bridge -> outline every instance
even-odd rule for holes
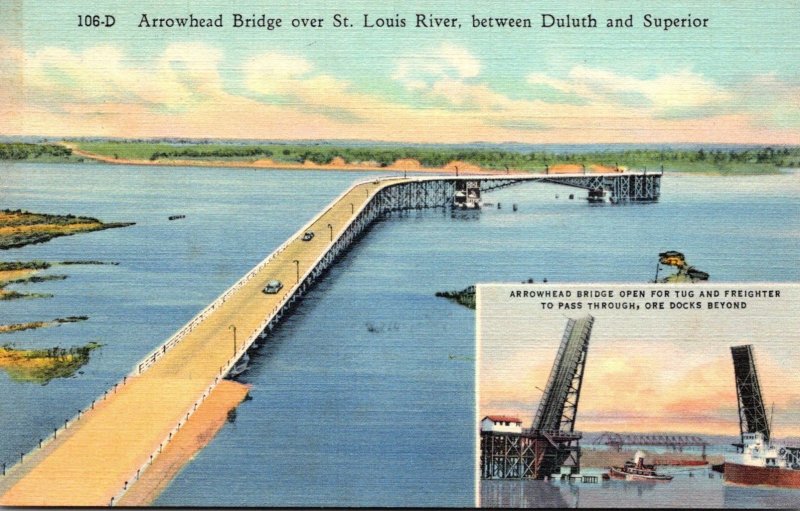
[[[29,453],[21,453],[18,462],[0,475],[0,505],[25,506],[101,506],[117,504],[188,423],[238,361],[257,340],[266,339],[281,320],[321,276],[377,218],[394,211],[449,206],[457,187],[473,182],[485,191],[527,182],[538,181],[591,190],[606,189],[615,203],[659,200],[661,174],[615,173],[607,174],[536,174],[400,177],[372,179],[354,184],[275,250],[134,367],[132,371],[76,415],[59,425]],[[262,289],[272,280],[280,280],[284,286],[274,294],[265,294]],[[316,235],[309,241],[302,240],[305,231],[313,231]]]
[[[625,446],[657,446],[666,447],[678,452],[682,452],[684,448],[701,448],[703,459],[705,459],[706,447],[710,444],[702,438],[694,435],[674,435],[652,434],[632,434],[604,432],[590,442],[594,445],[606,445],[618,452]]]
[[[518,432],[492,431],[480,430],[480,469],[482,479],[542,479],[557,473],[565,466],[571,474],[580,472],[580,441],[582,434],[574,430],[580,393],[594,318],[590,315],[577,319],[569,319],[546,386],[531,428]]]

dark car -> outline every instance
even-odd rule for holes
[[[277,294],[283,287],[282,283],[278,280],[272,280],[267,283],[268,284],[264,287],[263,292],[267,294]]]
[[[303,241],[310,241],[314,236],[314,232],[312,231],[309,231],[305,232],[302,238]]]

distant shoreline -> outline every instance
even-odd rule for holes
[[[82,150],[73,144],[63,142],[64,146],[70,148],[73,154],[96,161],[109,164],[128,165],[177,167],[193,166],[223,168],[239,168],[287,170],[306,170],[368,172],[392,172],[399,173],[408,172],[478,174],[494,174],[498,172],[463,163],[460,168],[456,169],[460,162],[452,162],[442,168],[424,167],[417,161],[399,161],[384,167],[378,165],[345,163],[337,161],[329,164],[318,164],[308,161],[301,163],[280,162],[267,158],[250,161],[230,161],[206,159],[174,159],[152,160],[121,158],[115,158]]]
[[[48,163],[95,163],[149,166],[180,166],[286,170],[406,173],[410,172],[460,175],[577,172],[613,172],[618,170],[657,171],[718,175],[757,175],[780,174],[800,167],[800,147],[716,146],[690,148],[602,147],[587,150],[556,146],[525,151],[512,146],[479,144],[458,146],[448,145],[374,145],[334,144],[323,141],[247,143],[243,142],[176,140],[167,139],[150,141],[90,140],[67,140],[44,143],[0,142],[0,160]]]

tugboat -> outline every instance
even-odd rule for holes
[[[610,478],[631,481],[669,481],[673,479],[673,476],[655,473],[654,465],[648,465],[644,464],[644,453],[641,451],[637,451],[633,461],[626,461],[623,467],[611,467],[608,475]]]

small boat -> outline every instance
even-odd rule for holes
[[[168,217],[168,220],[172,221],[173,220],[181,219],[185,218],[185,215],[173,215]]]
[[[248,367],[249,361],[250,360],[249,356],[246,352],[234,365],[231,369],[228,374],[229,377],[234,377],[239,375],[246,371]]]
[[[633,461],[626,461],[623,467],[611,467],[608,474],[610,478],[631,481],[669,481],[673,479],[673,476],[655,473],[654,465],[648,465],[644,464],[644,453],[641,451],[637,451]]]

